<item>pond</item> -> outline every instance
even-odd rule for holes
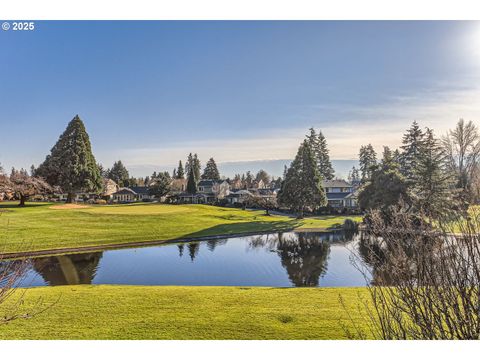
[[[253,286],[290,287],[357,287],[366,285],[366,279],[352,262],[352,257],[356,258],[357,265],[366,265],[362,261],[359,236],[337,232],[297,232],[240,237],[183,243],[172,243],[155,246],[114,250],[99,252],[35,258],[29,259],[28,270],[20,286],[92,284],[166,285]]]

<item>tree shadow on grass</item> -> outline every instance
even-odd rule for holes
[[[220,235],[241,235],[245,233],[261,233],[270,232],[275,233],[292,231],[297,227],[301,225],[301,221],[295,219],[287,221],[265,221],[243,222],[216,225],[212,227],[188,234],[182,235],[182,238],[191,238]]]
[[[335,223],[331,225],[326,228],[328,230],[337,230],[342,229],[343,225],[342,223]]]
[[[20,207],[18,202],[10,202],[4,203],[0,202],[0,210],[3,209],[18,209],[18,208],[22,209],[34,207],[41,207],[47,206],[50,204],[42,203],[26,203],[26,205],[22,207]]]

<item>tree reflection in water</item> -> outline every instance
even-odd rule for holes
[[[177,245],[179,252],[179,257],[182,257],[183,256],[184,248],[184,244],[182,243],[183,244],[179,244]]]
[[[286,270],[290,280],[296,287],[314,287],[319,286],[320,278],[326,273],[327,269],[331,242],[342,242],[346,241],[344,232],[314,233],[298,232],[300,233],[292,233],[254,237],[249,243],[249,248],[264,248],[270,251],[274,251],[279,255],[282,265]],[[352,240],[353,234],[350,238]]]
[[[37,273],[41,275],[45,282],[50,285],[66,285],[91,284],[95,276],[101,258],[103,254],[101,251],[96,253],[76,254],[31,259],[34,268]]]
[[[198,242],[189,242],[188,245],[189,255],[192,262],[193,262],[195,258],[198,254],[200,245]]]

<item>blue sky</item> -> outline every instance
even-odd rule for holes
[[[398,146],[403,131],[414,119],[424,126],[432,126],[440,136],[460,118],[478,121],[480,101],[480,22],[356,22],[352,21],[280,22],[53,22],[37,22],[33,32],[0,31],[0,161],[6,168],[40,163],[74,115],[78,113],[87,126],[97,160],[107,166],[121,158],[136,175],[147,175],[154,168],[168,168],[191,152],[198,152],[204,163],[211,155],[219,162],[288,159],[293,157],[304,133],[311,126],[324,130],[334,159],[355,159],[360,145],[371,142],[380,152],[382,145]]]

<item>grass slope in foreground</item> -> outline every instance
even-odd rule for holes
[[[176,239],[190,237],[268,231],[277,232],[286,231],[296,228],[314,228],[325,229],[341,225],[346,217],[340,216],[324,216],[299,220],[283,216],[264,216],[262,211],[255,211],[200,205],[132,204],[125,205],[93,206],[82,208],[69,208],[47,203],[30,203],[27,207],[19,208],[16,203],[0,203],[0,252],[6,253],[15,252],[75,248],[79,247],[130,243],[142,241]],[[360,221],[360,216],[350,218]]]
[[[368,296],[367,290],[358,288],[304,288],[168,287],[88,285],[74,286],[48,287],[28,289],[26,295],[26,309],[41,297],[46,304],[58,301],[53,307],[31,319],[19,319],[5,325],[0,325],[0,339],[7,339],[341,339],[346,337],[341,323],[353,330],[346,312],[339,302],[340,293],[357,324],[363,320],[358,310],[358,296]],[[19,291],[13,296],[20,296]]]

